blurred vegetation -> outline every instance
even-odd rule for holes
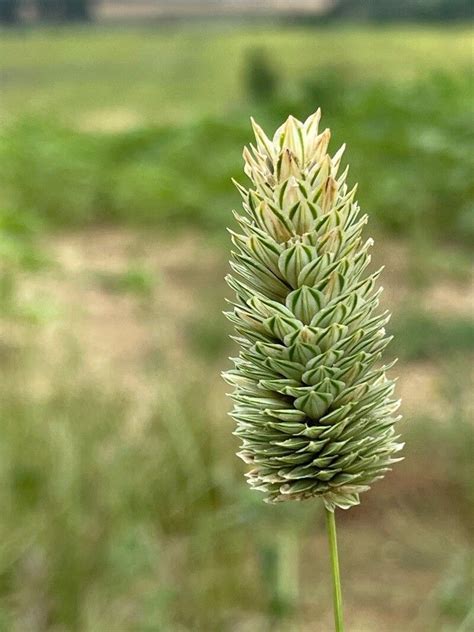
[[[240,147],[250,140],[247,119],[247,112],[236,111],[223,117],[179,126],[149,127],[113,134],[77,131],[43,120],[23,120],[9,125],[0,132],[0,156],[4,167],[0,175],[3,204],[19,213],[26,212],[54,226],[81,226],[97,222],[125,221],[130,223],[164,225],[173,217],[173,222],[221,231],[228,220],[228,209],[237,204],[237,195],[228,185],[230,178],[239,174],[241,166]],[[451,76],[440,74],[399,85],[368,81],[353,81],[346,70],[331,68],[300,84],[296,95],[260,101],[252,110],[263,124],[271,129],[290,112],[305,118],[319,103],[325,114],[322,122],[335,130],[334,152],[344,139],[349,147],[346,158],[350,162],[352,177],[360,182],[360,202],[382,229],[405,236],[417,234],[468,243],[474,236],[473,190],[472,119],[470,115],[471,81],[467,72]],[[268,67],[251,57],[251,97],[255,96],[256,73],[260,73],[262,85],[269,83]]]
[[[399,357],[400,387],[407,392],[406,461],[364,500],[363,506],[339,517],[347,610],[362,630],[468,632],[473,620],[470,571],[472,510],[472,425],[466,406],[474,345],[474,329],[465,303],[472,264],[466,247],[473,236],[470,30],[408,27],[255,28],[223,25],[218,28],[120,29],[11,31],[0,41],[0,65],[5,77],[0,130],[0,493],[0,632],[191,632],[280,631],[329,629],[331,617],[322,517],[317,503],[267,508],[244,484],[219,373],[234,350],[222,311],[228,242],[221,249],[231,209],[240,203],[229,178],[241,175],[241,146],[250,140],[249,113],[270,130],[290,112],[303,118],[321,104],[324,124],[334,130],[333,149],[346,140],[351,181],[360,181],[360,203],[370,215],[380,261],[388,263],[386,286],[393,293],[392,354]],[[121,362],[114,352],[129,337]],[[436,290],[447,293],[438,305]]]
[[[244,80],[247,91],[250,98],[267,104],[274,101],[277,97],[278,83],[278,78],[265,50],[256,48],[249,51],[244,67]]]
[[[447,317],[433,316],[426,312],[408,307],[408,309],[402,311],[391,329],[395,337],[392,347],[394,353],[400,355],[404,361],[429,360],[435,360],[440,357],[453,356],[460,353],[474,353],[474,323],[472,318],[455,316]]]
[[[294,21],[317,24],[324,20],[336,18],[340,19],[385,21],[396,20],[455,20],[472,18],[472,6],[469,0],[377,0],[377,2],[368,2],[364,0],[335,0],[322,14],[316,9],[315,13],[298,11],[293,13],[293,5],[288,3],[281,19],[285,22]],[[99,0],[92,2],[88,0],[29,0],[28,5],[36,11],[36,20],[57,23],[72,21],[87,21],[93,19],[96,7],[104,3]],[[25,3],[20,0],[0,0],[0,22],[9,25],[20,23],[24,17],[22,9]],[[178,12],[173,11],[173,3],[168,0],[155,0],[155,5],[164,12],[160,19],[185,17],[187,8],[191,16],[197,7],[193,0],[181,0]],[[245,7],[242,12],[247,15],[247,19],[258,17],[251,9]],[[201,8],[201,17],[208,17],[211,9],[204,4]],[[239,7],[235,6],[236,13],[240,14]],[[112,0],[110,4],[121,6]],[[140,8],[135,17],[140,17]]]
[[[403,28],[288,29],[233,29],[228,26],[205,33],[194,27],[174,27],[166,31],[102,30],[25,31],[17,36],[7,33],[0,44],[0,63],[5,79],[2,110],[6,122],[0,130],[0,207],[37,218],[51,226],[75,226],[116,221],[153,225],[184,224],[220,231],[227,222],[228,209],[238,204],[238,196],[227,183],[241,171],[240,147],[250,140],[248,117],[250,111],[270,129],[291,113],[304,118],[321,105],[324,124],[334,129],[333,149],[346,140],[353,181],[360,182],[361,202],[383,229],[403,235],[412,234],[468,242],[474,234],[473,209],[471,88],[469,31],[465,28],[447,30]]]
[[[355,81],[381,81],[390,85],[402,84],[409,79],[422,79],[434,72],[456,76],[472,66],[472,27],[465,24],[445,28],[410,24],[376,27],[350,25],[312,28],[247,25],[224,23],[168,24],[146,28],[117,28],[98,26],[91,28],[73,28],[3,29],[0,40],[0,70],[2,78],[1,120],[7,122],[23,116],[37,116],[82,128],[113,131],[140,126],[190,123],[203,117],[224,117],[238,107],[247,124],[249,111],[248,94],[243,78],[251,53],[257,48],[264,53],[276,76],[282,95],[295,92],[302,81],[318,77],[329,68]],[[317,104],[306,103],[306,110],[311,111]]]
[[[38,629],[95,630],[232,630],[233,622],[248,613],[259,612],[277,627],[302,615],[293,605],[312,594],[299,586],[296,571],[298,551],[308,551],[314,526],[321,522],[318,503],[268,509],[244,486],[236,459],[230,458],[235,446],[229,430],[201,394],[211,388],[214,377],[196,376],[181,386],[163,381],[146,418],[137,428],[131,421],[133,406],[126,396],[108,388],[78,381],[73,364],[65,374],[56,376],[54,388],[48,395],[33,394],[23,380],[24,370],[18,360],[2,365],[1,400],[1,501],[6,510],[0,524],[0,621],[4,630]],[[419,529],[424,516],[447,512],[468,525],[471,517],[458,512],[469,507],[471,491],[468,483],[471,459],[469,421],[457,416],[445,424],[434,424],[428,419],[412,419],[404,434],[409,446],[402,484],[403,519]],[[461,622],[469,612],[468,569],[453,542],[443,559],[447,566],[433,595],[419,603],[429,612],[422,618],[436,629],[443,622]],[[426,536],[413,530],[407,542],[402,523],[396,536],[428,564],[434,563],[426,552]],[[371,543],[379,551],[385,538],[383,531],[370,530]],[[410,490],[410,481],[421,469],[428,474]],[[350,539],[351,523],[347,524],[340,537]],[[250,629],[266,629],[257,617]],[[385,500],[387,511],[397,492]],[[309,580],[313,584],[315,567],[312,562]],[[370,511],[371,501],[367,497],[365,512]],[[436,485],[436,496],[431,497],[431,486]],[[324,598],[320,591],[314,607]],[[433,454],[444,454],[434,462]]]
[[[91,4],[90,0],[31,0],[28,4],[19,0],[0,0],[0,23],[7,25],[15,25],[21,22],[24,17],[22,9],[26,7],[36,11],[37,19],[41,21],[50,21],[54,23],[62,21],[88,21],[91,17]]]
[[[329,11],[329,17],[334,18],[372,20],[376,21],[405,20],[415,21],[426,20],[452,20],[473,19],[473,8],[470,0],[381,0],[374,2],[363,0],[336,0],[335,4]]]
[[[73,366],[66,381],[58,377],[53,393],[45,397],[33,396],[10,380],[2,380],[1,473],[2,505],[9,508],[0,525],[2,544],[0,552],[0,615],[4,630],[25,630],[32,619],[35,629],[49,629],[47,622],[66,629],[163,630],[179,629],[220,631],[230,624],[235,609],[267,608],[258,569],[248,566],[249,552],[258,557],[259,537],[256,533],[250,542],[245,531],[263,511],[262,504],[243,490],[235,461],[228,462],[234,442],[227,427],[217,424],[212,435],[208,424],[216,422],[206,405],[196,409],[195,402],[205,381],[176,388],[163,383],[142,429],[130,426],[130,403],[122,395],[87,384],[75,384]],[[298,512],[299,517],[315,515],[316,505],[309,505]],[[9,606],[4,596],[15,592],[17,600]],[[285,511],[280,510],[280,533],[285,525]],[[271,550],[275,544],[272,539],[262,538]],[[201,607],[211,600],[212,610]],[[190,574],[189,567],[200,569]]]

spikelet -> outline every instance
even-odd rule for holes
[[[256,144],[244,149],[245,173],[253,181],[249,190],[235,183],[243,199],[244,214],[234,213],[241,232],[230,231],[235,248],[231,262],[233,273],[226,278],[236,297],[226,315],[234,325],[241,354],[233,360],[234,368],[224,374],[224,378],[234,389],[232,396],[235,403],[231,414],[238,424],[235,433],[242,441],[240,457],[252,467],[246,476],[251,487],[265,493],[267,503],[321,497],[329,511],[359,504],[359,494],[384,475],[398,459],[394,455],[402,448],[394,429],[399,402],[394,397],[394,381],[385,376],[389,367],[379,363],[383,351],[390,340],[385,331],[390,313],[377,311],[381,289],[376,286],[380,271],[367,273],[372,240],[362,241],[361,232],[367,221],[355,200],[355,186],[351,191],[345,182],[347,173],[339,170],[344,146],[331,157],[328,153],[330,130],[319,131],[320,109],[303,123],[290,116],[270,140],[253,120]]]

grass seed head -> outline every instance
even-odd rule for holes
[[[226,314],[234,325],[241,349],[233,368],[223,375],[233,389],[235,432],[242,442],[238,455],[252,467],[246,476],[251,487],[265,493],[268,503],[321,496],[327,508],[347,508],[359,503],[359,494],[384,475],[399,458],[395,456],[402,447],[395,432],[399,402],[394,396],[394,381],[386,376],[387,367],[379,361],[390,339],[385,330],[390,314],[378,311],[380,291],[377,282],[380,271],[368,273],[372,240],[362,240],[362,230],[367,221],[355,199],[355,188],[349,189],[346,183],[347,170],[339,172],[344,146],[332,156],[328,153],[330,130],[319,131],[320,110],[301,123],[291,115],[271,139],[252,119],[256,143],[244,149],[245,172],[253,184],[248,188],[238,184],[245,214],[235,214],[241,233],[231,232],[234,246],[228,283],[236,295],[230,312]]]

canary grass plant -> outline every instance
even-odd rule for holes
[[[320,109],[303,123],[290,116],[271,138],[252,120],[256,144],[244,149],[245,172],[253,184],[248,188],[235,183],[243,199],[244,214],[234,213],[241,232],[230,231],[234,247],[231,263],[233,273],[226,278],[236,297],[227,316],[234,325],[240,353],[223,377],[233,387],[234,408],[231,414],[237,423],[236,435],[242,440],[239,456],[252,467],[246,475],[251,487],[263,492],[268,503],[320,497],[325,507],[332,566],[336,631],[343,630],[342,607],[335,520],[335,508],[347,509],[359,503],[359,495],[389,470],[403,444],[397,442],[395,426],[399,401],[394,398],[394,381],[386,376],[391,365],[381,365],[380,358],[390,339],[384,330],[391,314],[378,310],[381,287],[376,286],[381,270],[369,273],[371,239],[362,240],[362,232],[367,220],[355,200],[356,186],[350,190],[346,183],[347,169],[339,173],[344,145],[332,157],[328,152],[330,130],[319,131]]]

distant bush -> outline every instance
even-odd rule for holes
[[[247,52],[244,68],[244,80],[246,91],[251,99],[259,101],[268,102],[275,98],[277,90],[277,83],[278,79],[275,72],[265,51],[257,48]]]
[[[229,180],[241,170],[241,146],[249,141],[248,108],[244,113],[236,110],[224,119],[206,120],[173,128],[147,128],[115,134],[89,133],[67,129],[50,122],[31,120],[17,122],[0,132],[0,159],[4,165],[0,177],[1,192],[0,206],[38,217],[54,225],[82,225],[97,222],[125,222],[160,225],[190,225],[221,230],[228,218],[229,210],[240,202]],[[472,206],[472,124],[470,114],[470,77],[462,72],[452,76],[437,75],[425,80],[396,86],[372,82],[358,83],[340,69],[331,69],[305,82],[291,99],[281,98],[254,104],[252,111],[271,127],[291,113],[303,118],[321,104],[323,111],[323,123],[338,131],[331,144],[334,150],[346,140],[351,164],[351,181],[361,183],[361,202],[381,228],[403,235],[417,231],[448,239],[467,241],[474,233]]]

